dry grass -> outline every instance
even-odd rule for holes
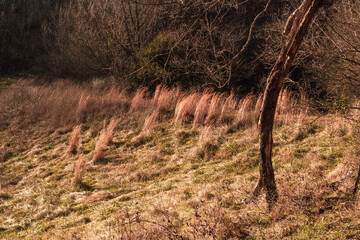
[[[153,130],[154,127],[157,121],[159,115],[159,111],[157,110],[156,110],[148,116],[146,117],[144,125],[142,129],[142,132],[145,132]]]
[[[290,91],[289,91],[285,88],[283,89],[282,89],[279,95],[277,107],[276,112],[280,115],[284,115],[289,112],[292,108],[294,103],[292,102],[293,98],[291,95]]]
[[[118,124],[120,120],[120,118],[114,117],[112,118],[111,118],[110,122],[107,128],[107,143],[111,143],[114,135],[114,131]]]
[[[213,137],[214,131],[214,126],[210,125],[211,126],[206,126],[201,129],[199,139],[199,144],[202,148],[203,147],[209,144],[214,140],[214,135]]]
[[[67,152],[75,154],[73,153],[79,152],[80,148],[80,143],[79,143],[81,131],[81,125],[78,125],[74,127],[69,139],[69,147]]]
[[[354,120],[359,121],[360,119],[360,100],[356,100],[353,105],[353,107],[350,113],[350,115]]]
[[[90,94],[89,96],[86,90],[84,91],[83,91],[81,95],[76,109],[76,113],[79,119],[80,122],[86,109],[88,105],[90,98]]]
[[[282,89],[279,95],[278,102],[277,106],[276,113],[277,122],[281,124],[286,124],[289,122],[289,118],[291,118],[294,114],[294,109],[296,105],[294,98],[291,94],[292,93],[285,88],[283,89]]]
[[[210,125],[212,125],[216,123],[219,116],[220,116],[222,107],[222,103],[224,94],[222,94],[216,93],[212,95],[211,101],[209,107],[209,108],[206,119],[205,120],[205,124]]]
[[[159,84],[156,89],[153,99],[153,104],[158,111],[170,111],[174,109],[175,109],[176,105],[179,95],[179,91],[177,91],[170,89],[164,85]]]
[[[130,212],[128,209],[119,211],[115,220],[111,221],[110,229],[105,239],[132,239],[136,240],[145,239],[197,239],[201,240],[214,239],[245,239],[250,235],[246,229],[246,222],[240,217],[231,218],[223,207],[219,203],[213,204],[207,204],[203,202],[199,202],[194,205],[193,209],[194,213],[186,223],[182,222],[177,213],[170,210],[168,206],[154,206],[152,217],[149,217],[142,214]],[[87,239],[93,239],[96,233],[92,232]],[[178,227],[186,227],[186,231],[179,231]]]
[[[162,91],[163,91],[164,87],[165,88],[167,87],[162,84],[160,84],[156,87],[153,98],[153,103],[155,107],[157,104]]]
[[[196,127],[203,124],[205,120],[206,115],[208,111],[213,93],[209,93],[205,91],[201,97],[196,107],[194,115],[193,127],[195,128]]]
[[[103,157],[103,152],[107,146],[108,142],[107,143],[108,136],[107,138],[107,133],[106,129],[103,129],[100,133],[100,135],[96,143],[94,154],[92,159],[92,163],[95,164],[102,160],[104,156]]]
[[[252,239],[359,239],[359,195],[352,195],[355,178],[359,168],[357,130],[339,117],[325,116],[324,120],[305,126],[297,121],[307,115],[305,111],[292,111],[287,124],[274,130],[274,165],[280,196],[278,203],[271,212],[267,211],[265,199],[259,198],[257,202],[248,202],[244,199],[250,195],[258,176],[258,140],[256,127],[242,128],[223,134],[224,123],[230,124],[240,109],[246,113],[245,118],[252,118],[260,101],[253,98],[249,107],[243,107],[246,97],[237,108],[235,96],[223,97],[217,103],[216,124],[204,125],[199,123],[196,129],[192,129],[192,118],[196,116],[197,105],[204,93],[198,94],[181,121],[189,123],[178,126],[155,115],[164,113],[156,111],[160,101],[162,90],[157,93],[156,107],[152,97],[142,99],[152,108],[144,112],[129,113],[122,103],[120,87],[108,90],[88,89],[87,93],[90,97],[83,112],[86,123],[82,125],[82,152],[76,155],[62,156],[69,148],[66,144],[73,126],[80,125],[75,118],[71,118],[70,126],[60,128],[56,131],[48,131],[47,127],[53,123],[51,119],[40,115],[41,122],[23,127],[13,139],[13,123],[0,130],[0,180],[1,186],[0,203],[0,238],[9,239],[37,238],[48,239]],[[51,91],[70,92],[60,83],[31,91],[26,84],[14,90],[16,97],[22,98],[21,91],[28,92],[33,105],[33,94],[45,94],[37,106],[45,108],[43,104]],[[85,167],[85,161],[93,149],[98,130],[94,129],[104,119],[110,119],[111,115],[121,116],[121,126],[116,118],[111,119],[110,123],[104,122],[101,133],[98,137],[94,154],[96,164],[106,155],[109,164]],[[25,108],[25,99],[0,106],[5,110],[0,116],[6,122]],[[145,122],[146,129],[153,129],[155,118],[162,126],[152,130],[151,135],[138,134],[139,128],[136,117],[141,114],[148,115],[150,111],[154,111]],[[83,89],[79,88],[79,93],[74,92],[71,111],[75,114]],[[20,151],[15,148],[25,136],[33,142]],[[4,99],[14,100],[9,90],[3,90]],[[114,144],[109,145],[117,127]],[[297,124],[301,125],[301,134],[296,131]],[[185,96],[179,101],[177,111],[181,102],[189,96]],[[37,135],[30,135],[27,131],[34,131]],[[55,111],[48,107],[47,111]]]
[[[210,160],[215,154],[220,144],[218,137],[214,134],[216,134],[215,128],[213,125],[209,125],[204,127],[200,130],[199,141],[199,145],[195,152],[196,157],[202,159],[206,160]]]
[[[170,115],[174,113],[174,122],[189,122],[193,120],[193,127],[205,125],[220,125],[224,124],[238,126],[256,122],[262,99],[261,95],[255,102],[254,96],[248,95],[239,102],[233,94],[228,97],[218,93],[212,93],[209,88],[202,93],[182,94],[163,85],[158,86],[152,98],[147,97],[147,88],[139,88],[131,100],[126,88],[114,86],[109,89],[101,89],[94,87],[84,88],[78,85],[73,84],[67,80],[60,80],[53,83],[39,83],[35,80],[30,81],[23,81],[14,85],[11,89],[4,89],[2,102],[7,102],[12,104],[2,104],[3,111],[11,112],[11,109],[21,109],[22,115],[10,117],[17,126],[24,126],[28,124],[36,124],[43,122],[54,127],[71,127],[84,123],[96,124],[106,118],[110,118],[115,115],[123,115],[134,116],[134,120],[140,125],[144,124],[145,118],[155,109],[159,110],[158,120],[163,121],[168,119]],[[285,122],[292,121],[298,121],[304,118],[305,110],[299,110],[299,106],[305,106],[304,101],[295,99],[288,90],[283,90],[280,97],[277,113],[279,121]],[[3,119],[2,125],[6,125],[10,120]]]
[[[252,105],[254,101],[254,96],[252,95],[247,95],[246,97],[240,100],[238,104],[238,108],[235,119],[234,124],[236,126],[246,126],[253,122],[252,120],[254,119],[254,112],[252,109]]]
[[[73,187],[76,187],[80,185],[82,181],[82,178],[84,169],[85,161],[83,157],[79,157],[77,161],[75,162],[74,167],[74,173],[73,177],[72,182]]]
[[[128,90],[125,86],[125,88],[121,88],[118,86],[114,86],[110,88],[101,98],[102,103],[101,105],[106,108],[107,108],[112,111],[115,111],[116,113],[116,106],[124,106],[124,108],[127,108],[128,102],[129,97]]]
[[[33,79],[16,82],[10,87],[1,91],[2,97],[0,107],[3,112],[11,113],[13,115],[5,114],[9,118],[2,121],[8,122],[18,128],[31,125],[46,125],[54,128],[65,127],[72,127],[81,123],[88,123],[93,124],[106,118],[110,118],[114,115],[124,113],[128,105],[129,100],[124,97],[127,92],[123,90],[116,94],[119,89],[105,90],[94,87],[89,87],[85,88],[79,85],[73,83],[69,80],[60,80],[52,82],[44,82]]]
[[[138,111],[143,109],[147,106],[149,102],[145,97],[148,89],[146,88],[139,88],[135,94],[131,102],[130,108],[130,112],[133,112]]]
[[[183,122],[190,121],[194,116],[194,115],[196,108],[197,103],[199,100],[201,95],[198,93],[194,93],[185,97],[179,101],[178,102],[176,106],[174,119],[175,123],[179,122]]]
[[[120,118],[113,117],[110,121],[109,125],[101,130],[100,135],[96,143],[94,154],[92,159],[92,163],[95,164],[104,159],[103,153],[104,151],[107,147],[109,143],[111,143],[113,138],[114,132],[115,129],[120,120]]]
[[[275,117],[277,124],[289,124],[293,122],[298,122],[300,125],[302,122],[309,113],[309,104],[305,95],[302,94],[296,95],[287,89],[285,87],[280,93]]]
[[[236,109],[237,105],[237,101],[233,93],[231,93],[226,99],[222,107],[220,116],[218,120],[218,123],[221,124],[230,124],[233,122],[234,118],[234,113]]]

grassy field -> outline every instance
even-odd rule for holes
[[[68,80],[60,80],[50,84],[43,81],[31,79],[5,79],[0,90],[0,239],[360,239],[360,191],[354,194],[355,181],[359,173],[360,155],[359,142],[360,132],[354,120],[359,119],[359,111],[348,112],[346,118],[337,114],[321,116],[313,112],[304,96],[295,96],[284,90],[280,98],[274,135],[274,167],[280,196],[278,204],[269,213],[264,197],[254,201],[247,201],[258,178],[258,139],[256,123],[261,97],[249,95],[239,100],[233,95],[217,94],[208,89],[201,93],[184,93],[161,86],[152,94],[144,88],[132,93],[121,87],[106,88],[100,81],[87,86],[77,85]]]

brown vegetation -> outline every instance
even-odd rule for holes
[[[183,122],[190,121],[193,117],[195,113],[196,109],[196,106],[199,100],[201,95],[198,93],[193,93],[180,99],[176,105],[175,112],[174,121],[177,122]]]
[[[79,140],[80,140],[81,128],[82,126],[80,125],[78,125],[74,127],[69,139],[69,144],[68,153],[74,153],[79,152],[80,147]]]
[[[103,153],[108,144],[112,142],[113,137],[115,128],[116,128],[121,118],[113,117],[107,127],[104,126],[104,127],[101,131],[98,139],[96,143],[94,154],[92,159],[92,163],[95,164],[102,160],[103,160],[104,156]]]
[[[205,90],[199,101],[197,104],[194,115],[193,127],[195,127],[200,124],[202,124],[205,122],[205,118],[209,110],[210,103],[213,96],[213,93],[207,93]]]
[[[148,116],[146,117],[144,125],[142,129],[143,132],[149,131],[153,129],[155,125],[159,115],[159,111],[157,110],[156,110]]]
[[[175,109],[176,105],[179,95],[179,91],[178,91],[171,89],[164,85],[160,84],[156,88],[153,99],[154,105],[157,110],[161,112],[164,111],[172,111]]]
[[[0,208],[5,210],[6,215],[0,215],[0,236],[15,238],[30,236],[48,238],[93,239],[100,235],[115,239],[130,236],[135,239],[144,237],[196,239],[223,238],[289,238],[336,237],[344,235],[355,238],[357,233],[352,229],[358,229],[358,196],[353,193],[359,166],[357,162],[357,129],[338,116],[325,116],[317,120],[304,98],[300,99],[289,90],[283,91],[283,100],[291,103],[289,108],[284,107],[277,113],[279,122],[274,133],[276,170],[279,183],[279,202],[271,212],[267,212],[265,199],[261,198],[255,203],[246,201],[256,181],[258,150],[256,123],[256,106],[262,96],[248,95],[238,99],[235,95],[217,95],[210,124],[204,121],[209,113],[211,98],[204,104],[200,100],[206,93],[179,93],[182,97],[159,112],[161,94],[157,93],[155,98],[149,93],[140,100],[148,107],[143,111],[128,111],[134,94],[128,93],[121,94],[124,88],[84,87],[62,81],[52,84],[23,81],[2,90],[0,101],[5,104],[0,104],[2,124],[0,149],[5,151],[0,163],[1,176]],[[61,103],[45,109],[51,112],[38,117],[39,121],[19,121],[28,110],[47,106],[47,100],[62,93],[71,98],[72,106],[68,108],[75,116],[64,114],[61,126],[54,127],[55,122],[52,116],[61,107]],[[75,155],[64,155],[69,149],[68,141],[79,124],[82,124],[81,133],[82,150]],[[193,99],[195,94],[197,101],[190,101],[182,124],[176,124],[176,107],[189,96]],[[76,115],[77,107],[84,91],[89,100],[82,112],[82,123]],[[246,124],[235,127],[236,117],[240,111],[245,116]],[[203,112],[203,121],[193,128],[197,110]],[[162,86],[165,98],[177,91]],[[43,94],[41,101],[26,101],[21,96],[33,99]],[[26,215],[35,210],[39,213],[31,219]],[[325,223],[331,232],[321,232]],[[225,131],[227,125],[232,125],[231,131]],[[15,95],[21,90],[28,95]],[[88,159],[93,165],[84,167]],[[21,220],[31,221],[30,225]]]
[[[84,157],[79,157],[77,161],[75,162],[74,167],[74,175],[72,181],[72,185],[75,187],[79,186],[81,184],[82,180],[83,173],[84,169],[85,162],[83,158]]]
[[[139,88],[136,92],[131,102],[130,109],[130,111],[134,112],[135,111],[144,110],[148,104],[149,103],[145,98],[147,90],[147,88]]]

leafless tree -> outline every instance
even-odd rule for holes
[[[282,84],[289,71],[292,62],[301,44],[311,22],[320,8],[326,3],[322,0],[304,0],[300,6],[290,16],[284,28],[284,32],[287,36],[287,39],[276,62],[269,75],[264,95],[259,121],[259,140],[260,146],[259,179],[253,193],[253,197],[258,197],[262,189],[265,190],[267,202],[270,210],[278,198],[278,193],[276,185],[274,171],[272,161],[272,144],[273,140],[272,136],[275,112],[278,99]]]

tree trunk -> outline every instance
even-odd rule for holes
[[[259,179],[253,193],[254,198],[258,197],[261,192],[262,188],[264,188],[269,209],[271,209],[273,205],[278,199],[278,195],[272,162],[272,135],[275,112],[279,95],[284,78],[287,76],[292,62],[312,20],[320,8],[324,4],[324,0],[304,0],[300,7],[294,11],[287,21],[284,32],[287,36],[286,44],[282,49],[280,54],[267,80],[267,84],[264,95],[259,121],[259,140],[260,146]]]

